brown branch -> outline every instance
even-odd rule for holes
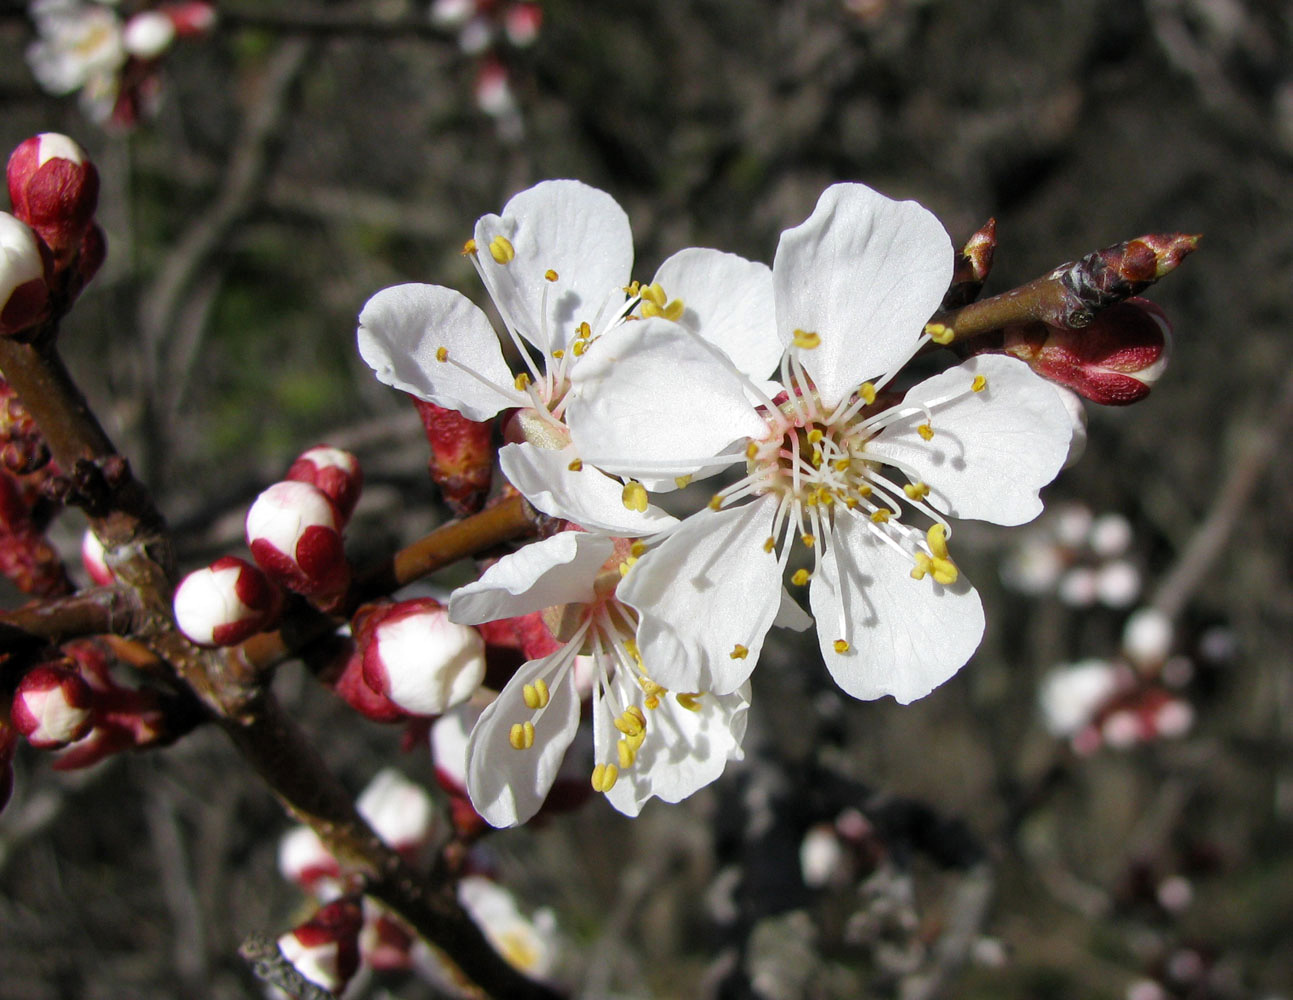
[[[3,628],[17,630],[28,636],[41,638],[54,645],[75,638],[96,635],[113,634],[125,636],[136,633],[141,625],[140,607],[132,590],[114,586],[89,588],[69,596],[37,602],[16,610],[0,613],[0,649],[7,645]]]

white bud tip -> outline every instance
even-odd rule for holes
[[[238,581],[243,569],[240,565],[218,568],[209,567],[192,572],[182,580],[176,590],[173,602],[176,624],[189,639],[200,645],[219,645],[216,635],[217,629],[259,619],[260,613],[244,604],[237,595]]]
[[[482,683],[485,670],[484,641],[476,630],[449,621],[446,609],[435,609],[389,619],[376,627],[374,641],[388,680],[390,700],[404,710],[416,715],[437,715],[468,699]]]
[[[387,767],[377,774],[357,800],[358,811],[388,845],[398,850],[417,849],[427,842],[434,829],[435,815],[430,797],[420,786],[408,780],[398,771]]]

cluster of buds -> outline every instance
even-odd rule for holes
[[[1032,598],[1054,593],[1065,606],[1085,608],[1098,604],[1117,609],[1129,608],[1140,595],[1142,583],[1140,570],[1129,554],[1134,538],[1131,524],[1120,513],[1110,512],[1097,516],[1082,502],[1072,502],[1054,507],[1021,534],[1019,541],[1006,553],[1001,566],[1002,580],[1013,589]]]
[[[0,336],[28,336],[53,315],[56,319],[98,270],[106,256],[106,243],[101,228],[94,222],[99,188],[98,172],[79,145],[65,135],[45,133],[27,139],[15,148],[7,163],[7,181],[13,214],[0,214]]]
[[[521,49],[532,45],[538,37],[542,22],[542,9],[538,3],[489,0],[434,0],[430,9],[431,23],[456,33],[460,50],[478,60],[475,95],[478,108],[496,120],[502,138],[519,141],[523,133],[519,107],[512,85],[512,75],[505,58],[506,48]]]
[[[27,50],[27,60],[34,76],[46,91],[60,95],[79,92],[84,112],[95,121],[128,128],[156,106],[159,90],[158,68],[162,57],[178,38],[206,35],[214,28],[217,19],[214,4],[197,0],[173,0],[123,17],[113,0],[33,0],[30,11],[38,38]]]

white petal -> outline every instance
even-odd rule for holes
[[[793,631],[805,631],[813,626],[814,620],[800,605],[790,593],[783,587],[780,606],[773,625],[777,627],[789,629]]]
[[[576,180],[545,181],[511,198],[501,216],[485,215],[475,225],[477,256],[487,288],[500,311],[523,337],[545,352],[567,346],[577,325],[586,321],[596,333],[624,303],[633,261],[632,238],[627,216],[611,196]],[[501,235],[511,243],[516,256],[507,263],[499,263],[490,251],[490,241]],[[546,279],[548,270],[557,273],[556,281]]]
[[[586,460],[608,471],[641,477],[656,475],[679,476],[696,472],[703,460],[722,453],[733,442],[765,432],[767,427],[746,397],[745,380],[695,337],[678,325],[658,318],[625,324],[592,344],[572,373],[572,396],[565,415],[575,444]],[[652,463],[675,463],[668,470]]]
[[[528,820],[541,806],[556,778],[562,759],[578,728],[579,702],[569,678],[559,683],[550,678],[554,664],[570,655],[563,649],[542,659],[524,663],[497,698],[482,714],[468,741],[467,787],[473,808],[494,827],[515,826]],[[550,701],[539,715],[524,705],[524,686],[539,677],[549,681]],[[509,738],[512,725],[534,719],[535,741],[531,747],[521,751],[512,746]]]
[[[956,673],[976,650],[984,629],[984,617],[978,594],[962,576],[954,586],[938,585],[928,576],[920,581],[910,578],[913,559],[877,538],[868,519],[845,515],[837,516],[831,545],[823,547],[822,562],[810,585],[810,604],[817,621],[820,646],[829,672],[846,693],[864,700],[890,695],[904,705],[927,694]],[[843,638],[851,648],[843,654],[835,652],[834,641]]]
[[[1042,509],[1039,490],[1053,479],[1064,464],[1074,428],[1068,410],[1056,389],[1017,359],[996,355],[981,355],[921,383],[908,392],[903,404],[928,403],[944,396],[956,396],[952,401],[932,408],[933,438],[926,443],[916,429],[927,419],[921,412],[887,426],[867,446],[867,453],[891,457],[908,465],[931,487],[930,503],[954,517],[980,519],[1007,526],[1031,521]],[[979,393],[968,391],[975,375],[984,374],[988,386]]]
[[[685,520],[668,538],[637,561],[617,589],[617,597],[640,612],[637,640],[648,675],[672,691],[732,693],[747,679],[757,660],[766,634],[781,607],[781,576],[776,555],[764,550],[778,502],[768,497],[718,513],[707,509]],[[748,650],[744,656],[731,656],[738,645]]]
[[[557,605],[587,602],[594,598],[594,579],[614,548],[613,540],[587,532],[565,531],[533,543],[505,556],[487,570],[478,581],[459,588],[450,596],[449,619],[464,624],[474,624],[522,615]]]
[[[487,420],[505,407],[529,405],[529,398],[513,390],[513,375],[503,359],[497,336],[485,314],[465,296],[448,288],[423,284],[404,284],[385,289],[368,300],[359,316],[358,342],[360,354],[381,382],[435,404],[458,410],[471,420]],[[479,379],[454,364],[437,360],[437,351],[444,346],[450,359],[476,372]]]
[[[907,359],[931,314],[938,308],[952,277],[953,253],[950,240],[937,218],[917,203],[893,201],[860,184],[836,184],[825,190],[808,220],[782,234],[773,264],[778,332],[783,344],[790,345],[796,328],[820,335],[821,345],[798,354],[827,406],[834,405],[865,381],[886,373]]]
[[[720,777],[728,761],[743,759],[741,746],[746,726],[746,714],[749,703],[749,683],[731,694],[718,696],[706,693],[696,696],[697,711],[690,711],[679,704],[674,693],[662,696],[658,709],[644,711],[647,720],[646,737],[631,767],[620,770],[617,782],[605,796],[616,809],[629,816],[637,816],[645,802],[653,797],[672,803],[679,802]],[[613,744],[610,757],[597,759],[615,760]]]
[[[663,262],[652,281],[659,283],[670,300],[681,299],[685,307],[679,322],[725,352],[740,370],[753,378],[762,379],[774,371],[784,350],[775,325],[772,273],[767,265],[717,250],[688,247]]]
[[[505,476],[539,511],[569,520],[586,528],[603,531],[621,537],[633,537],[657,533],[676,523],[676,519],[653,505],[641,512],[627,508],[623,501],[624,484],[601,473],[590,462],[577,472],[569,468],[578,456],[573,445],[557,451],[524,443],[506,445],[500,451],[500,464]]]

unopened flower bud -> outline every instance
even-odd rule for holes
[[[278,851],[278,866],[280,874],[306,891],[319,895],[324,893],[329,883],[342,877],[339,865],[312,828],[305,826],[298,826],[287,832],[280,840]]]
[[[1122,641],[1122,650],[1133,663],[1142,669],[1156,667],[1164,663],[1171,651],[1174,635],[1173,625],[1167,615],[1152,607],[1145,607],[1138,610],[1129,617],[1124,626]]]
[[[385,768],[377,774],[357,799],[356,805],[359,812],[383,841],[397,851],[409,857],[416,856],[429,842],[435,828],[435,814],[431,800],[425,790],[392,768]]]
[[[100,586],[105,586],[114,582],[115,576],[111,569],[107,564],[103,544],[92,530],[87,529],[82,537],[81,554],[82,564],[93,583]]]
[[[357,649],[350,656],[343,670],[332,685],[334,693],[359,713],[374,722],[385,723],[401,722],[409,718],[409,714],[394,703],[387,697],[373,690],[363,678],[363,656]]]
[[[41,749],[57,749],[77,740],[88,732],[91,725],[93,694],[84,680],[74,671],[61,666],[43,665],[28,671],[19,684],[13,698],[11,715],[14,727],[25,736],[32,746]]]
[[[491,421],[479,422],[469,420],[457,411],[413,398],[422,420],[430,448],[429,470],[433,480],[441,490],[446,502],[456,515],[463,516],[480,511],[490,487],[494,458],[492,444],[493,426]]]
[[[942,308],[948,310],[963,307],[976,299],[991,269],[996,247],[996,219],[990,219],[973,234],[956,256],[952,281],[942,303]]]
[[[345,589],[349,580],[349,567],[345,558],[341,534],[341,518],[331,498],[309,483],[286,481],[278,483],[261,493],[248,512],[246,523],[247,540],[253,556],[262,569],[277,582],[299,593],[314,596],[336,595]]]
[[[52,250],[57,263],[64,264],[80,249],[84,235],[92,223],[97,204],[99,181],[97,170],[80,146],[67,136],[57,133],[44,133],[23,141],[11,154],[7,168],[7,179],[14,215],[32,227]]]
[[[363,485],[362,471],[356,457],[350,452],[325,445],[320,445],[309,449],[294,461],[286,476],[286,480],[309,483],[322,491],[335,503],[344,523],[348,521],[358,501]]]
[[[470,697],[480,685],[485,673],[485,643],[476,629],[450,622],[446,608],[429,599],[414,599],[382,608],[370,615],[361,634],[356,637],[363,655],[364,678],[368,685],[412,715],[437,715]]]
[[[216,25],[218,18],[216,10],[212,4],[198,0],[188,0],[188,2],[175,2],[162,4],[158,9],[168,17],[174,25],[177,34],[181,36],[199,35],[209,32]]]
[[[537,39],[542,22],[542,7],[537,3],[522,2],[509,7],[504,16],[504,29],[509,41],[517,47],[527,47]]]
[[[193,642],[205,646],[226,646],[235,645],[268,628],[281,609],[282,595],[258,568],[239,558],[226,555],[207,567],[190,573],[180,583],[175,592],[173,604],[177,627]]]
[[[363,961],[377,971],[395,971],[409,969],[413,964],[413,952],[417,939],[405,924],[392,914],[381,909],[370,899],[365,899],[366,918],[360,937],[360,948]]]
[[[1166,367],[1170,352],[1171,328],[1161,308],[1144,299],[1130,299],[1101,310],[1090,324],[1077,330],[1036,323],[1005,329],[1004,351],[1025,361],[1039,374],[1095,402],[1107,405],[1127,405],[1145,397]]]
[[[159,58],[173,42],[177,33],[174,21],[163,12],[152,10],[140,12],[129,19],[123,28],[122,41],[123,47],[127,53],[140,60],[149,61]]]
[[[0,336],[10,336],[32,328],[43,320],[47,312],[49,297],[46,260],[38,239],[32,228],[16,217],[0,211]]]
[[[359,956],[358,938],[363,922],[362,906],[357,899],[346,897],[332,902],[323,907],[307,922],[279,938],[277,943],[284,956],[305,978],[334,993],[340,994],[358,968]]]

